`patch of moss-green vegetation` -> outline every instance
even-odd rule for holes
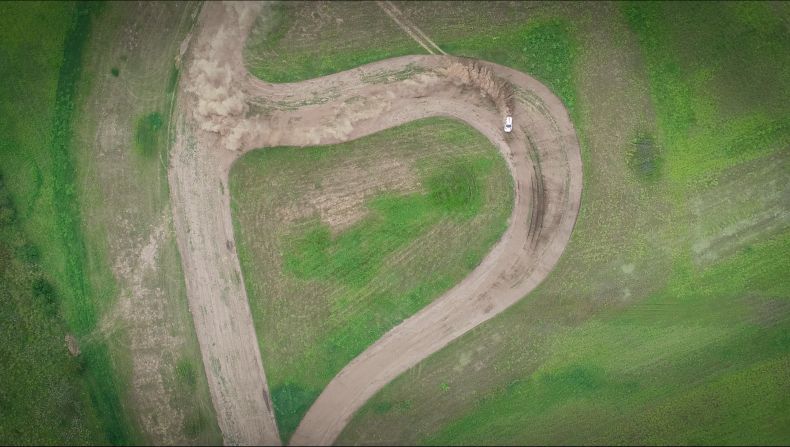
[[[637,36],[647,63],[652,95],[660,126],[659,136],[662,147],[666,148],[667,171],[673,181],[698,183],[707,181],[723,169],[790,145],[790,108],[785,100],[790,94],[790,36],[786,29],[787,7],[759,3],[730,3],[698,2],[689,4],[687,8],[665,3],[637,3],[623,4],[622,9],[629,25]]]
[[[453,120],[438,118],[418,121],[344,144],[305,148],[272,148],[247,154],[233,168],[230,181],[232,204],[240,258],[263,358],[268,363],[267,372],[281,435],[287,441],[318,394],[338,371],[388,330],[429,303],[468,274],[502,235],[512,206],[512,183],[505,163],[494,147],[479,132]],[[354,222],[339,228],[330,226],[309,203],[335,197],[353,197],[363,194]],[[381,175],[394,184],[402,184],[404,174],[417,184],[405,191],[386,188],[360,189],[360,180]],[[293,220],[284,217],[296,212],[304,217]]]
[[[197,373],[195,367],[192,363],[188,358],[183,358],[177,363],[176,368],[176,376],[181,384],[182,385],[190,389],[195,389],[197,382]]]
[[[208,419],[207,412],[197,409],[189,413],[185,416],[183,430],[184,434],[189,437],[194,439],[205,434],[208,427],[215,423]]]
[[[112,69],[111,67],[111,75],[114,77],[118,77],[120,73],[120,71],[117,67],[113,67]]]
[[[3,424],[2,439],[16,443],[75,443],[94,442],[119,444],[131,442],[132,432],[119,398],[121,392],[105,342],[90,335],[97,325],[97,311],[100,301],[111,295],[113,286],[111,273],[106,281],[93,283],[85,276],[89,261],[81,231],[78,199],[75,192],[75,167],[71,158],[72,126],[80,82],[83,47],[91,32],[91,21],[103,5],[92,3],[30,4],[8,3],[0,16],[0,53],[4,62],[0,67],[4,82],[0,90],[0,128],[5,137],[0,142],[0,166],[10,201],[16,209],[16,227],[33,248],[9,254],[9,266],[21,261],[32,262],[48,284],[37,280],[32,303],[19,302],[31,296],[22,292],[14,305],[24,317],[16,322],[46,324],[39,334],[26,339],[22,335],[35,328],[18,328],[4,334],[18,333],[5,341],[13,351],[29,345],[31,358],[18,359],[20,368],[12,373],[26,377],[17,379],[12,376],[0,383],[0,393],[10,393],[9,387],[29,379],[27,392],[35,398],[23,404],[16,402],[3,403]],[[34,357],[63,342],[66,330],[74,335],[81,352],[73,361],[58,355],[51,359]],[[74,415],[55,417],[50,424],[59,424],[71,416],[73,425],[59,434],[55,427],[42,420],[41,425],[23,424],[53,411],[67,413],[72,410]],[[43,379],[49,374],[63,376],[51,390]],[[17,290],[25,280],[20,278],[15,286],[3,284],[2,289]],[[47,308],[43,316],[36,316],[36,308]],[[67,394],[54,397],[59,387]]]
[[[139,118],[135,127],[135,148],[139,154],[145,157],[151,157],[158,154],[158,150],[161,143],[162,135],[162,129],[164,122],[160,112],[153,112]]]
[[[302,418],[309,409],[310,405],[316,400],[320,393],[318,389],[307,390],[298,385],[289,383],[278,385],[272,389],[272,399],[274,403],[275,415],[278,425],[282,431],[284,427],[288,432],[280,434],[284,439],[288,439],[295,430]]]

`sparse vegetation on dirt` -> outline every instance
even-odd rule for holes
[[[341,145],[307,148],[270,148],[248,154],[235,165],[230,181],[239,252],[281,434],[286,441],[317,394],[344,365],[393,326],[420,309],[465,276],[478,263],[501,234],[512,205],[511,182],[503,159],[484,137],[463,124],[443,118],[422,120]]]
[[[115,287],[95,296],[101,303],[100,328],[91,335],[95,338],[106,340],[115,365],[124,383],[122,398],[132,426],[140,432],[140,444],[217,444],[221,438],[208,391],[202,360],[186,298],[186,290],[172,222],[167,174],[169,143],[170,117],[180,71],[173,63],[199,5],[173,2],[145,3],[119,2],[105,5],[103,14],[95,20],[93,34],[85,51],[85,82],[81,84],[81,106],[76,110],[75,139],[72,152],[79,180],[76,192],[80,197],[82,226],[91,262],[88,276],[94,282],[99,275],[110,275]],[[115,66],[121,73],[120,79],[106,75]]]
[[[246,62],[251,73],[269,82],[297,82],[353,68],[357,66],[391,57],[412,54],[427,54],[424,50],[398,27],[379,7],[375,2],[286,1],[275,3],[261,15],[246,45]]]

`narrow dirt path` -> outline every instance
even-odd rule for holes
[[[202,10],[199,25],[187,51],[175,118],[177,135],[171,152],[170,181],[174,215],[190,303],[219,422],[227,444],[278,444],[279,439],[234,242],[227,177],[233,162],[247,150],[281,145],[304,146],[344,142],[427,116],[450,116],[466,122],[484,134],[504,155],[514,180],[515,202],[507,231],[481,264],[462,282],[421,311],[393,329],[344,368],[319,397],[294,434],[292,444],[329,444],[335,439],[356,410],[379,389],[407,369],[456,338],[515,303],[542,281],[555,264],[569,239],[578,212],[581,193],[581,159],[574,129],[560,100],[534,78],[502,66],[444,56],[412,56],[390,59],[333,75],[293,84],[269,84],[248,75],[241,56],[245,38],[262,5],[247,3],[207,3]],[[502,131],[503,113],[472,77],[486,72],[515,86],[515,127],[507,137]],[[420,67],[409,79],[380,83],[368,82],[382,73]]]

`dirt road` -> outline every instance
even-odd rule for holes
[[[234,241],[227,179],[232,163],[247,150],[281,145],[300,146],[337,143],[354,139],[420,118],[439,115],[459,118],[484,134],[504,155],[514,180],[515,202],[507,231],[480,265],[463,281],[432,304],[393,329],[344,368],[319,397],[294,434],[292,444],[329,444],[336,438],[356,410],[381,387],[424,358],[521,299],[548,275],[568,242],[578,212],[581,193],[581,162],[577,138],[567,113],[559,99],[535,79],[505,67],[444,56],[410,56],[386,60],[341,73],[294,84],[268,84],[250,76],[243,67],[242,50],[246,36],[262,5],[247,3],[207,3],[185,56],[175,121],[177,125],[169,175],[174,218],[191,307],[220,427],[228,444],[278,444],[279,440]],[[506,137],[502,130],[503,116],[485,83],[474,77],[487,72],[512,84],[515,91],[514,131]],[[385,74],[415,68],[413,76],[390,82],[371,82]]]

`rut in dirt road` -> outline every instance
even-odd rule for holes
[[[248,150],[277,146],[308,146],[344,142],[427,116],[450,116],[465,122],[485,135],[502,152],[514,181],[515,203],[506,232],[485,259],[462,282],[392,330],[347,365],[319,396],[294,434],[292,444],[331,444],[360,405],[396,376],[472,328],[498,314],[530,292],[552,270],[569,239],[578,212],[581,189],[581,161],[575,132],[563,104],[543,85],[527,75],[498,65],[444,56],[409,56],[385,60],[333,75],[297,83],[273,85],[253,78],[246,71],[241,54],[245,38],[262,5],[247,3],[207,3],[201,13],[199,26],[189,45],[175,116],[176,130],[169,175],[176,228],[190,304],[217,417],[227,444],[278,444],[279,439],[234,240],[227,180],[232,163]],[[411,78],[376,84],[365,82],[366,77],[409,67],[420,67]],[[295,105],[266,113],[252,114],[250,104],[269,101]],[[514,131],[506,136],[501,130],[504,113],[515,113]],[[330,98],[318,105],[309,98]]]

